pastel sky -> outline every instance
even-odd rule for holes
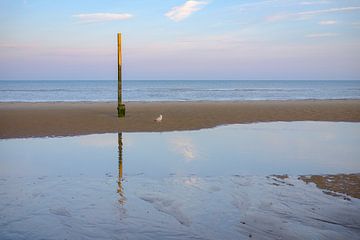
[[[116,32],[123,32],[123,75],[125,80],[164,79],[237,79],[241,80],[264,79],[299,79],[303,80],[360,79],[360,0],[201,0],[197,1],[175,0],[63,0],[59,1],[47,0],[0,0],[0,80],[55,80],[83,79],[88,80],[115,80],[117,75],[116,59]]]

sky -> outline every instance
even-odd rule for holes
[[[117,80],[117,49],[116,34],[121,31],[123,38],[123,79],[128,80],[298,80],[360,80],[360,0],[189,0],[21,0],[0,0],[0,80]]]

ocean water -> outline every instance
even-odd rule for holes
[[[360,99],[360,81],[247,81],[227,81],[223,80],[211,81],[185,81],[179,80],[173,81],[135,80],[123,81],[123,101],[193,101],[214,100],[218,101],[227,100],[288,100],[311,99]],[[33,102],[56,101],[117,101],[117,82],[104,80],[94,81],[81,81],[0,81],[0,102]]]

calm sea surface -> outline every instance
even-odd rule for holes
[[[227,81],[223,80],[213,81],[183,81],[179,80],[173,81],[140,81],[131,80],[123,82],[123,97],[124,101],[186,101],[217,100],[275,100],[310,99],[360,99],[360,81]],[[117,98],[117,81],[110,81],[103,80],[99,81],[0,81],[0,102],[9,102],[20,101],[24,102],[59,101],[115,101]]]

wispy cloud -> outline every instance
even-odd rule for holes
[[[311,5],[326,4],[331,2],[326,0],[321,0],[319,1],[303,1],[298,4],[303,5]]]
[[[360,6],[352,6],[352,7],[334,8],[320,10],[310,11],[302,12],[296,14],[298,15],[314,15],[326,13],[343,12],[349,11],[360,10]]]
[[[329,37],[333,37],[339,35],[335,33],[312,33],[314,34],[309,34],[305,36],[308,38],[318,38]]]
[[[128,13],[92,13],[88,14],[77,14],[72,16],[80,21],[80,22],[85,23],[103,22],[107,21],[124,20],[128,19],[133,17],[133,15]]]
[[[166,16],[172,20],[177,22],[183,20],[188,17],[193,13],[200,10],[202,6],[206,5],[207,3],[208,2],[201,1],[187,0],[183,5],[174,7],[168,12],[164,15]]]
[[[337,21],[333,20],[322,20],[324,21],[320,21],[319,24],[322,25],[333,25],[337,24]]]
[[[269,4],[275,3],[280,1],[278,0],[263,0],[261,1],[255,1],[244,3],[242,3],[235,6],[239,7],[250,7]]]
[[[307,17],[322,14],[331,13],[342,12],[346,12],[360,10],[360,6],[353,6],[351,7],[333,8],[320,10],[310,11],[301,12],[295,13],[286,14],[274,15],[267,17],[267,20],[270,21],[276,21],[283,20],[294,17]]]

